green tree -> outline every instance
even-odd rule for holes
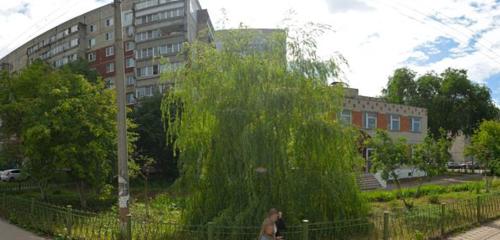
[[[104,85],[101,80],[94,84],[89,82],[81,75],[72,73],[68,68],[54,69],[42,62],[35,62],[19,73],[8,78],[1,78],[0,85],[3,90],[0,94],[1,103],[0,110],[0,117],[3,121],[2,132],[8,136],[16,136],[19,140],[24,159],[24,166],[31,177],[39,184],[42,196],[45,196],[44,190],[49,181],[53,179],[61,172],[67,172],[71,179],[77,182],[82,206],[86,207],[86,196],[90,188],[100,188],[109,178],[115,157],[116,119],[116,107],[113,90],[105,89]]]
[[[489,170],[489,175],[500,175],[500,121],[496,120],[497,121],[491,120],[482,122],[480,126],[477,130],[472,137],[470,146],[466,150],[467,155],[473,156],[479,163]],[[485,171],[485,177],[487,190],[489,190],[489,186],[491,185],[491,178],[488,177]]]
[[[449,68],[440,74],[431,72],[416,78],[415,72],[405,68],[395,70],[394,74],[389,79],[387,86],[382,92],[385,99],[391,103],[406,104],[428,109],[428,125],[430,133],[437,138],[441,137],[441,127],[445,130],[445,134],[450,137],[454,137],[459,134],[464,134],[470,136],[482,121],[486,119],[494,119],[498,116],[499,112],[491,97],[490,91],[486,86],[480,85],[469,80],[466,70]]]
[[[175,180],[178,176],[177,160],[174,154],[173,148],[171,143],[167,141],[165,127],[162,120],[161,104],[163,96],[158,93],[153,96],[141,99],[140,103],[133,110],[130,115],[130,116],[137,125],[136,132],[138,136],[136,143],[136,153],[144,157],[151,157],[154,161],[154,166],[161,171],[162,175],[169,181]]]
[[[401,184],[397,170],[412,164],[412,162],[409,145],[406,143],[406,139],[400,138],[395,141],[390,137],[386,131],[377,129],[376,133],[372,138],[368,140],[368,145],[376,150],[371,154],[372,166],[372,171],[375,172],[381,171],[381,176],[385,181],[392,180],[397,186],[399,193],[401,193]],[[412,208],[414,204],[408,201],[400,194],[401,199],[407,208]]]
[[[451,159],[451,155],[448,150],[451,146],[451,142],[446,138],[446,134],[442,133],[440,138],[436,139],[429,135],[425,138],[423,142],[414,146],[412,164],[420,170],[425,172],[425,177],[428,182],[433,177],[434,177],[446,172],[447,168],[447,162]],[[417,189],[417,196],[421,195],[420,194],[420,188],[423,182],[421,181]]]
[[[416,94],[416,90],[417,86],[415,80],[416,74],[417,73],[407,68],[399,68],[401,69],[396,69],[393,75],[389,77],[389,82],[388,80],[387,88],[383,89],[382,92],[383,96],[390,102],[400,104],[407,104],[413,102]]]
[[[222,49],[216,49],[207,44],[195,43],[184,46],[188,65],[163,77],[174,81],[173,87],[162,105],[164,118],[169,120],[167,136],[175,138],[175,146],[179,151],[181,176],[176,185],[189,193],[183,219],[190,224],[204,224],[211,221],[233,225],[251,225],[260,224],[267,210],[274,206],[286,212],[289,223],[296,223],[305,218],[315,221],[322,221],[361,217],[366,214],[367,206],[356,185],[354,167],[360,158],[355,148],[356,132],[339,124],[331,115],[340,111],[343,89],[328,85],[328,79],[337,75],[338,69],[335,60],[321,61],[316,54],[314,37],[318,30],[311,26],[307,31],[289,32],[288,43],[284,34],[278,34],[266,40],[267,48],[252,51],[256,41],[242,30],[229,33],[230,37],[222,39]],[[284,50],[287,42],[290,64],[286,64]],[[181,108],[175,108],[179,102],[183,102]]]

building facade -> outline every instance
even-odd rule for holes
[[[339,117],[342,122],[354,125],[369,136],[374,136],[377,129],[382,129],[387,131],[390,137],[394,139],[405,138],[408,144],[413,145],[423,142],[427,134],[427,109],[405,105],[386,103],[383,99],[359,95],[359,90],[351,88],[346,88],[344,92],[345,96],[343,105],[343,109]],[[411,166],[408,166],[397,170],[399,178],[406,178],[423,176],[423,172],[417,170]],[[376,149],[364,148],[362,154],[366,161],[364,170],[367,174],[371,166],[370,155]],[[380,174],[374,174],[378,181],[382,182]]]
[[[27,42],[0,60],[0,69],[12,72],[19,71],[38,58],[58,67],[80,58],[87,59],[92,67],[99,73],[110,87],[114,85],[115,77],[115,61],[125,61],[125,83],[127,87],[127,104],[134,104],[139,97],[152,96],[155,91],[162,92],[168,82],[160,83],[159,79],[162,72],[177,68],[183,64],[184,58],[180,53],[185,42],[191,42],[197,39],[209,42],[213,41],[213,27],[207,10],[202,9],[198,0],[122,0],[122,15],[124,54],[124,59],[116,59],[114,47],[114,11],[113,4],[109,4],[76,17],[59,25]]]

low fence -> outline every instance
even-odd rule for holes
[[[453,203],[414,208],[410,211],[405,210],[372,214],[365,218],[336,222],[310,223],[306,221],[299,225],[293,226],[288,226],[284,239],[291,240],[313,240],[342,239],[365,240],[388,239],[396,240],[403,239],[436,239],[456,231],[472,227],[488,220],[500,217],[500,194],[490,194],[471,199],[461,200]],[[0,197],[0,215],[14,223],[27,228],[54,236],[59,236],[70,239],[93,239],[111,240],[118,239],[119,225],[116,214],[98,214],[79,210],[71,208],[52,205],[3,193]],[[150,219],[131,219],[131,225],[132,239],[143,240],[170,239],[175,240],[191,240],[195,239],[222,240],[255,240],[259,231],[259,226],[220,226],[210,223],[206,225],[183,225]]]

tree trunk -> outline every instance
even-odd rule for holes
[[[46,183],[45,185],[44,181],[39,180],[38,182],[38,186],[40,191],[40,195],[42,200],[45,201],[47,200],[46,191]]]
[[[87,202],[85,194],[85,183],[82,181],[81,180],[78,184],[78,189],[80,201],[80,205],[83,209],[87,208]]]

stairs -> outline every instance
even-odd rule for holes
[[[365,173],[358,175],[356,178],[359,186],[362,191],[366,191],[370,190],[381,189],[383,188],[381,184],[379,182],[373,175],[373,174],[368,173]]]

